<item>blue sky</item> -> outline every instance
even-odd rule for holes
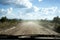
[[[4,16],[8,17],[6,18],[14,19],[12,18],[23,19],[30,20],[33,19],[31,20],[41,19],[45,19],[46,18],[50,20],[54,18],[55,16],[59,16],[60,18],[60,0],[0,0],[0,18]]]

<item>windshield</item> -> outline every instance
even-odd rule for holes
[[[60,33],[60,0],[0,0],[0,34],[14,35],[35,35],[33,34],[37,35],[36,34],[42,35],[40,34],[49,35],[59,35]]]

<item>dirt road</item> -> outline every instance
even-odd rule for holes
[[[23,22],[21,25],[19,24],[17,29],[19,30],[15,32],[14,31],[13,35],[21,35],[34,34],[57,34],[57,33],[53,31],[43,27],[36,23],[32,22]]]
[[[5,34],[17,35],[21,35],[34,34],[57,34],[57,33],[51,30],[41,26],[41,25],[38,24],[34,22],[22,22],[20,25],[20,22],[17,26],[17,28],[15,28],[12,30],[6,31]]]

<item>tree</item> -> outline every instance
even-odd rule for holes
[[[2,17],[0,20],[2,22],[8,21],[7,20],[7,18],[6,17]]]
[[[59,23],[59,18],[60,20],[59,16],[55,17],[54,16],[53,22],[55,23]]]
[[[60,32],[60,20],[59,16],[55,17],[54,16],[53,22],[55,26],[54,25],[55,29],[54,27],[55,31]]]
[[[57,17],[54,17],[52,22],[55,24],[56,27],[60,22],[60,19],[58,15]]]
[[[60,25],[58,25],[56,29],[56,32],[60,33]]]

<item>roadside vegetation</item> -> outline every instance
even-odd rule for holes
[[[54,27],[55,29],[54,30],[59,33],[60,33],[60,19],[58,15],[56,18],[55,16],[52,22],[53,24],[54,22]]]
[[[9,19],[5,17],[2,17],[0,20],[0,30],[4,30],[12,27],[17,25],[17,24],[22,22],[22,19]]]
[[[44,19],[46,20],[41,19],[40,22],[41,25],[45,27],[55,31],[59,33],[60,33],[60,20],[59,16],[57,16],[52,19],[54,20],[50,20]]]

